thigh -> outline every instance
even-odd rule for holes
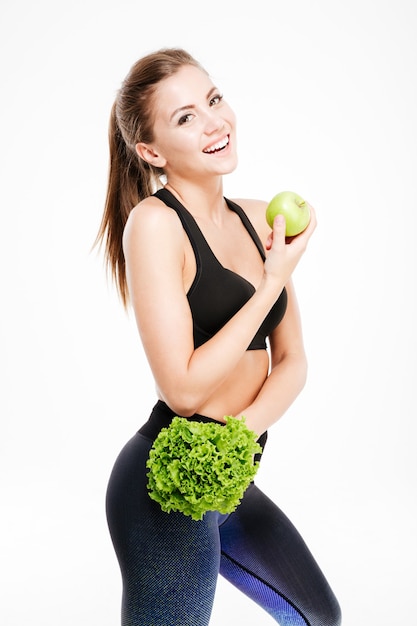
[[[123,449],[116,462],[109,483],[106,503],[109,528],[121,569],[123,582],[122,626],[207,626],[210,618],[219,568],[220,550],[218,523],[216,514],[208,514],[200,523],[180,513],[165,513],[149,496],[147,490],[146,463],[152,442],[138,433]]]
[[[259,604],[281,624],[287,626],[337,626],[340,622],[340,608],[323,574],[301,536],[290,521],[278,507],[254,485],[250,485],[239,507],[220,528],[221,542],[221,574]]]

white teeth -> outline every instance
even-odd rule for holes
[[[228,145],[229,141],[229,137],[227,135],[224,139],[211,146],[207,149],[203,151],[206,153],[212,153],[221,149]]]

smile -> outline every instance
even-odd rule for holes
[[[218,152],[224,149],[229,143],[229,135],[228,135],[223,139],[221,140],[207,148],[202,151],[205,153],[210,154]]]

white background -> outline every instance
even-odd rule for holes
[[[105,522],[104,497],[108,476],[118,451],[146,418],[156,397],[132,317],[125,314],[111,286],[107,284],[100,254],[90,251],[101,218],[107,174],[107,122],[115,93],[134,60],[146,53],[163,46],[184,46],[207,68],[238,115],[240,165],[225,181],[226,196],[270,198],[281,189],[294,189],[315,205],[320,225],[295,275],[310,365],[308,385],[285,417],[272,431],[257,483],[293,518],[323,568],[342,605],[345,626],[398,626],[415,620],[416,502],[416,316],[417,44],[417,10],[414,0],[319,0],[211,2],[75,0],[69,2],[2,0],[0,7],[1,116],[0,265],[1,270],[0,623],[5,626],[116,626],[119,622],[120,576]],[[220,579],[212,625],[274,623],[257,607]]]

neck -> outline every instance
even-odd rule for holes
[[[221,176],[214,180],[195,183],[188,181],[174,180],[170,179],[165,186],[190,212],[195,217],[199,217],[217,222],[221,220],[225,209],[225,204],[223,194],[223,182]]]

